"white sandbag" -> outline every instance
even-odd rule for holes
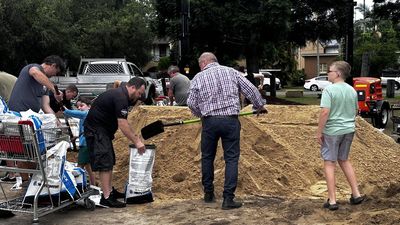
[[[8,112],[9,110],[7,104],[3,98],[2,97],[1,95],[0,98],[0,114],[3,114]]]
[[[64,170],[65,159],[67,150],[69,146],[69,143],[65,141],[62,141],[47,151],[46,154],[47,162],[44,168],[50,193],[52,197],[54,204],[58,204],[57,200],[62,192],[67,193],[71,199],[75,199],[79,197],[79,193],[76,189],[76,183],[74,177],[71,172]],[[31,179],[31,180],[24,198],[24,203],[32,203],[34,197],[43,181],[43,178],[41,174],[35,174]],[[45,185],[40,194],[40,198],[48,200],[48,190]]]
[[[56,134],[56,129],[51,129],[57,127],[57,119],[55,115],[53,114],[39,114],[38,118],[42,121],[42,125],[41,127],[45,138],[46,144],[47,145],[52,145],[56,140],[57,135]]]
[[[126,187],[126,197],[125,201],[129,204],[137,204],[149,202],[153,202],[153,198],[151,190],[152,188],[152,171],[154,163],[155,153],[155,145],[146,145],[146,150],[144,154],[140,154],[134,145],[130,145],[130,161],[129,174],[128,181]]]

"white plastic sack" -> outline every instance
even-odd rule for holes
[[[44,169],[51,195],[55,195],[57,196],[63,191],[67,191],[70,197],[73,199],[77,192],[76,187],[76,183],[74,177],[70,171],[64,170],[65,158],[69,143],[65,141],[62,141],[50,149],[46,151],[47,164]],[[24,203],[26,203],[26,199],[29,203],[32,201],[32,197],[36,194],[39,188],[43,181],[42,174],[35,174],[31,179],[29,186],[24,199]],[[46,186],[41,190],[40,196],[48,196],[48,190]]]
[[[140,203],[149,202],[153,201],[151,192],[152,186],[152,171],[154,163],[155,153],[155,146],[147,145],[145,153],[139,154],[137,149],[132,145],[130,145],[130,156],[129,175],[127,184],[126,189],[126,203]]]
[[[57,119],[55,115],[53,114],[39,114],[39,116],[38,116],[42,123],[41,129],[43,130],[44,138],[45,136],[46,145],[52,145],[56,140],[56,129],[51,129],[57,127]]]
[[[8,112],[9,110],[7,105],[4,99],[0,96],[0,114],[3,114]]]

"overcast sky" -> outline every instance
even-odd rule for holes
[[[355,16],[355,20],[362,19],[363,15],[362,13],[355,9],[356,14]],[[370,8],[372,8],[373,4],[373,0],[365,0],[365,5],[366,5]],[[364,0],[357,0],[357,5],[362,4],[364,4]]]

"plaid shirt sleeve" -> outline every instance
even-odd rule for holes
[[[193,115],[194,115],[197,117],[201,117],[201,111],[199,107],[198,101],[199,97],[199,90],[197,86],[197,80],[195,77],[191,82],[189,90],[189,93],[188,97],[187,102],[188,107],[191,109]]]
[[[264,106],[265,102],[265,100],[263,100],[261,95],[257,89],[248,79],[243,76],[239,75],[238,81],[240,90],[241,93],[252,102],[253,106],[253,109],[256,110]]]

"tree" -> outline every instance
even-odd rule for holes
[[[244,56],[247,62],[247,68],[248,72],[258,72],[260,59],[262,59],[265,48],[265,43],[275,42],[286,38],[288,28],[288,20],[290,13],[290,2],[287,0],[274,0],[270,1],[262,0],[237,0],[231,1],[211,0],[191,0],[190,36],[190,40],[192,52],[192,66],[197,65],[196,59],[201,52],[206,51],[214,52],[222,63],[230,63],[234,59]],[[179,35],[177,11],[180,1],[174,2],[163,0],[155,0],[155,7],[158,13],[157,18],[158,26],[158,30],[161,35],[165,34],[177,40]]]
[[[27,63],[40,62],[46,55],[57,54],[68,60],[69,68],[77,68],[80,56],[101,57],[124,57],[135,62],[140,66],[148,62],[152,40],[152,36],[149,26],[149,22],[154,13],[149,0],[118,0],[114,1],[108,0],[88,0],[84,1],[74,0],[26,0],[22,1],[6,0],[0,0],[0,42],[0,69],[15,74]]]

